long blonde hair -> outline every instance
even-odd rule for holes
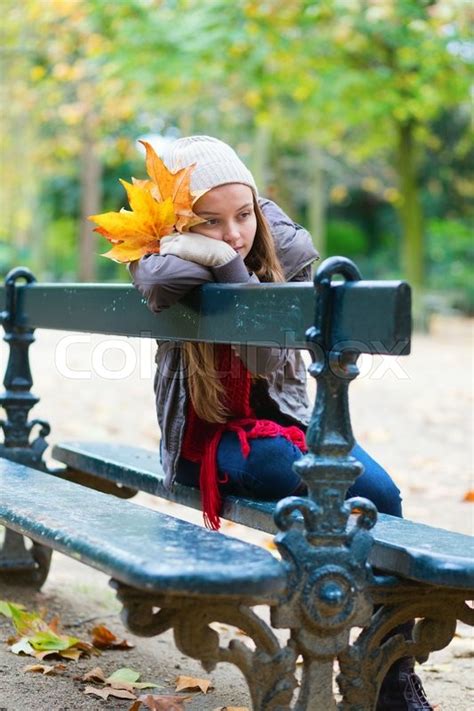
[[[197,415],[203,420],[213,423],[225,423],[229,418],[231,414],[223,403],[224,388],[219,378],[216,368],[216,349],[213,343],[199,343],[185,342],[183,346],[184,365],[191,402]],[[273,238],[268,224],[254,196],[254,207],[257,225],[254,241],[251,249],[245,260],[246,266],[259,277],[260,281],[267,282],[281,282],[285,280],[283,271],[277,256]]]

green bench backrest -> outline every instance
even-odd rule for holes
[[[16,323],[26,328],[42,328],[150,338],[161,340],[188,340],[306,348],[305,331],[314,322],[315,292],[313,284],[207,285],[195,291],[180,303],[156,316],[144,306],[145,301],[131,285],[79,284],[33,284],[18,285],[16,291],[16,312],[22,319]],[[340,283],[331,288],[331,315],[328,342],[329,347],[344,345],[359,352],[400,355],[409,353],[411,323],[410,314],[410,291],[407,283],[396,281],[360,281]],[[5,303],[6,287],[0,287],[0,300]]]

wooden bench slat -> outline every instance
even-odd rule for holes
[[[62,552],[103,571],[123,582],[139,589],[179,595],[220,595],[245,599],[268,600],[285,589],[285,575],[281,563],[268,552],[258,547],[123,500],[87,488],[3,459],[0,463],[0,523],[39,542]]]
[[[474,591],[474,537],[383,514],[379,514],[379,519],[373,531],[376,542],[370,556],[370,561],[374,566],[404,578],[438,586],[470,590]]]
[[[246,285],[210,284],[195,291],[179,303],[156,316],[144,307],[144,301],[132,286],[120,284],[42,284],[18,285],[16,292],[19,312],[24,313],[23,324],[28,327],[173,340],[192,340],[228,343],[246,343],[306,349],[305,332],[314,319],[315,293],[313,284],[303,283]],[[360,281],[336,284],[331,288],[332,314],[329,347],[349,341],[362,352],[399,355],[410,353],[410,289],[404,281]],[[4,300],[5,287],[0,287],[0,300]]]
[[[442,586],[474,589],[474,538],[383,514],[379,514],[378,522],[373,530],[374,544],[370,558],[372,564],[392,574],[403,576],[416,581]],[[200,509],[200,491],[191,487],[176,485],[171,493],[163,487],[164,476],[157,452],[138,448],[99,442],[61,442],[53,448],[53,456],[58,460],[74,468],[195,508]],[[225,501],[221,517],[271,533],[277,532],[273,520],[274,503],[229,496]]]

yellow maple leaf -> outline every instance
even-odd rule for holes
[[[183,168],[174,173],[170,172],[149,143],[145,141],[140,141],[146,150],[146,166],[150,181],[135,181],[140,183],[149,190],[156,200],[161,201],[171,198],[177,218],[176,229],[180,232],[187,231],[191,227],[205,221],[193,212],[192,206],[198,195],[192,195],[190,189],[190,180],[195,164]]]
[[[160,238],[172,232],[176,221],[172,200],[169,198],[161,202],[157,202],[148,190],[138,185],[134,185],[121,180],[122,184],[126,190],[132,211],[122,209],[120,212],[111,212],[90,216],[90,220],[96,222],[98,226],[95,230],[104,236],[114,245],[112,249],[101,255],[122,263],[138,259],[145,254],[159,252],[159,242]]]
[[[110,212],[88,217],[98,225],[94,230],[106,238],[114,247],[102,255],[120,263],[125,263],[138,259],[146,254],[159,253],[160,238],[175,231],[183,232],[204,221],[192,211],[192,206],[197,197],[190,192],[190,179],[194,164],[173,173],[168,170],[149,143],[141,141],[146,150],[146,167],[150,179],[141,180],[132,178],[132,183],[120,180],[126,190],[131,210],[122,209],[118,212]]]

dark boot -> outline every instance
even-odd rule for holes
[[[377,704],[376,711],[434,711],[434,707],[430,703],[427,698],[420,679],[414,671],[414,658],[404,657],[393,664],[386,675],[381,687]]]

